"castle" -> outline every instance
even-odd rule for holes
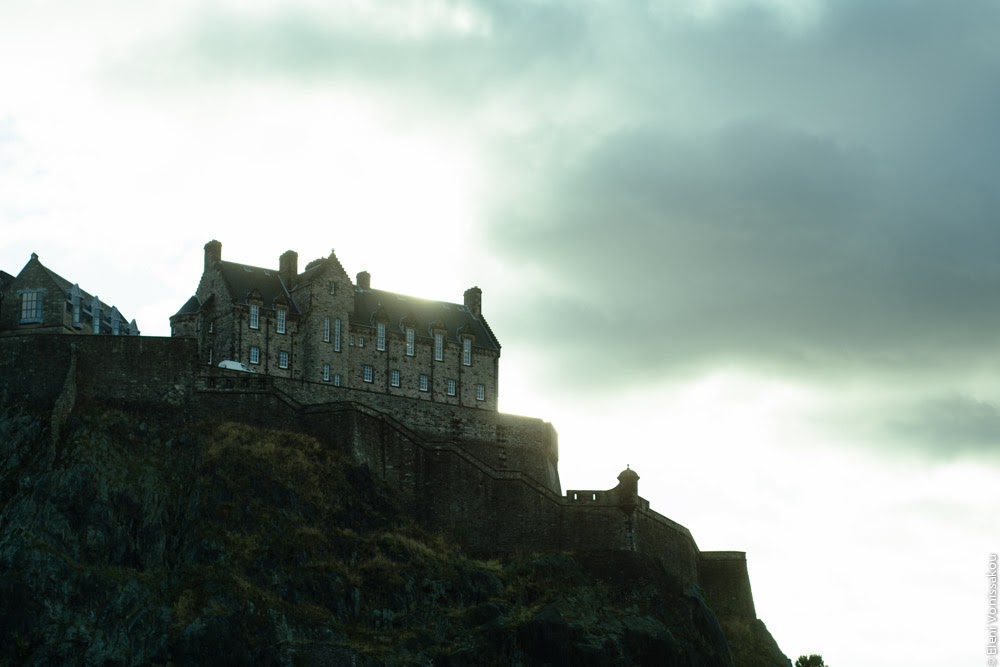
[[[27,294],[29,289],[45,289],[45,301],[70,314],[69,332],[48,321],[48,305],[42,307],[44,328],[21,322],[0,336],[0,395],[15,403],[51,410],[53,438],[78,401],[85,400],[132,410],[154,411],[181,420],[220,419],[308,433],[325,443],[343,448],[395,491],[416,518],[429,528],[447,533],[476,555],[531,551],[637,552],[655,557],[682,586],[700,586],[719,617],[754,622],[756,615],[743,551],[701,552],[689,530],[655,511],[638,492],[639,475],[628,468],[619,474],[617,487],[605,490],[562,490],[558,472],[558,441],[552,425],[540,419],[503,414],[495,409],[499,344],[482,316],[480,290],[468,290],[463,305],[431,302],[371,289],[365,273],[353,285],[333,254],[297,272],[295,253],[281,255],[278,272],[221,261],[221,244],[214,240],[205,247],[205,269],[196,293],[171,319],[172,337],[59,335],[76,332],[68,281],[39,288],[3,273],[4,293]],[[217,360],[238,361],[260,371],[250,373],[219,366]],[[0,320],[16,320],[18,315],[5,305]],[[484,401],[478,394],[480,384],[489,392]]]
[[[309,263],[299,274],[297,253],[290,250],[281,255],[277,271],[222,260],[222,244],[214,240],[205,245],[204,270],[196,292],[170,320],[172,336],[197,338],[200,358],[209,366],[228,360],[238,362],[250,370],[274,376],[310,380],[367,391],[476,408],[497,410],[497,381],[500,346],[482,314],[482,291],[476,286],[465,291],[463,304],[430,301],[371,288],[370,273],[360,272],[353,284],[334,253]]]

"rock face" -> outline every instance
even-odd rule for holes
[[[127,413],[99,406],[77,406],[52,437],[49,415],[32,414],[9,405],[0,410],[0,646],[4,647],[0,664],[65,665],[148,664],[411,665],[789,665],[762,624],[743,627],[718,621],[696,587],[682,588],[655,559],[625,552],[531,554],[502,561],[473,560],[444,538],[420,529],[390,490],[338,449],[303,435],[224,423],[190,425],[168,413]]]

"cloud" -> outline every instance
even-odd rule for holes
[[[743,122],[726,127],[712,135],[689,139],[646,127],[612,133],[570,168],[550,176],[551,188],[523,201],[513,217],[510,211],[499,211],[492,241],[513,262],[541,266],[566,299],[586,301],[617,329],[616,339],[629,342],[613,355],[600,354],[609,341],[586,324],[568,328],[569,320],[554,316],[539,321],[542,336],[579,337],[592,343],[563,349],[567,367],[586,366],[581,358],[606,359],[607,370],[620,366],[626,372],[719,362],[765,363],[804,370],[808,365],[855,370],[859,364],[898,365],[994,349],[993,335],[1000,321],[992,305],[997,279],[994,260],[984,249],[997,240],[993,221],[986,215],[956,221],[927,214],[957,194],[951,190],[912,190],[865,149],[765,122]],[[527,296],[533,312],[550,312],[553,294],[541,289]]]
[[[957,393],[953,393],[915,400],[870,416],[871,431],[876,441],[888,447],[938,459],[950,460],[970,457],[980,460],[989,459],[1000,465],[1000,404]]]

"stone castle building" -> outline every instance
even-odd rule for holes
[[[16,277],[0,270],[0,336],[30,333],[94,334],[136,336],[140,333],[135,320],[128,321],[115,306],[109,306],[97,297],[81,289],[79,285],[62,277],[43,265],[37,254],[32,253],[31,258]]]
[[[309,263],[300,274],[297,253],[289,250],[280,256],[277,270],[222,260],[222,244],[214,240],[205,245],[204,269],[196,292],[170,320],[172,336],[197,338],[202,362],[213,367],[224,361],[239,362],[253,372],[441,403],[496,410],[500,345],[482,314],[482,291],[476,286],[465,291],[463,304],[432,301],[371,288],[370,274],[361,271],[353,283],[334,253]]]
[[[541,551],[631,552],[651,556],[683,587],[699,586],[719,617],[751,622],[757,620],[744,551],[701,551],[689,529],[654,511],[638,491],[639,474],[626,468],[614,488],[563,491],[558,472],[558,436],[552,425],[540,419],[499,413],[496,398],[500,346],[482,315],[480,289],[467,290],[463,304],[428,301],[371,288],[366,272],[352,282],[334,255],[312,262],[299,274],[294,251],[281,255],[278,271],[222,261],[219,241],[205,245],[205,267],[196,293],[171,319],[172,337],[67,335],[88,332],[86,299],[98,310],[98,333],[115,333],[105,305],[42,266],[35,255],[17,278],[0,272],[0,323],[0,395],[13,404],[50,410],[53,443],[78,405],[103,405],[185,421],[226,420],[310,434],[328,446],[341,449],[392,489],[423,527],[449,535],[472,553],[488,555]],[[225,360],[246,364],[253,374],[218,365]],[[116,333],[132,333],[136,326],[120,318]]]

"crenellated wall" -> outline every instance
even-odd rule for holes
[[[689,530],[650,509],[648,501],[638,496],[638,475],[629,469],[620,473],[618,486],[609,490],[571,490],[562,495],[558,475],[558,446],[554,427],[542,420],[330,386],[325,384],[207,368],[199,363],[196,340],[181,338],[39,335],[0,337],[0,400],[50,409],[59,401],[93,401],[129,409],[166,410],[192,420],[221,419],[308,433],[333,446],[345,448],[394,490],[425,526],[450,535],[477,554],[565,550],[588,551],[632,551],[657,557],[682,585],[700,585],[719,614],[754,620],[755,611],[743,552],[700,552]],[[73,407],[60,404],[59,414]]]

